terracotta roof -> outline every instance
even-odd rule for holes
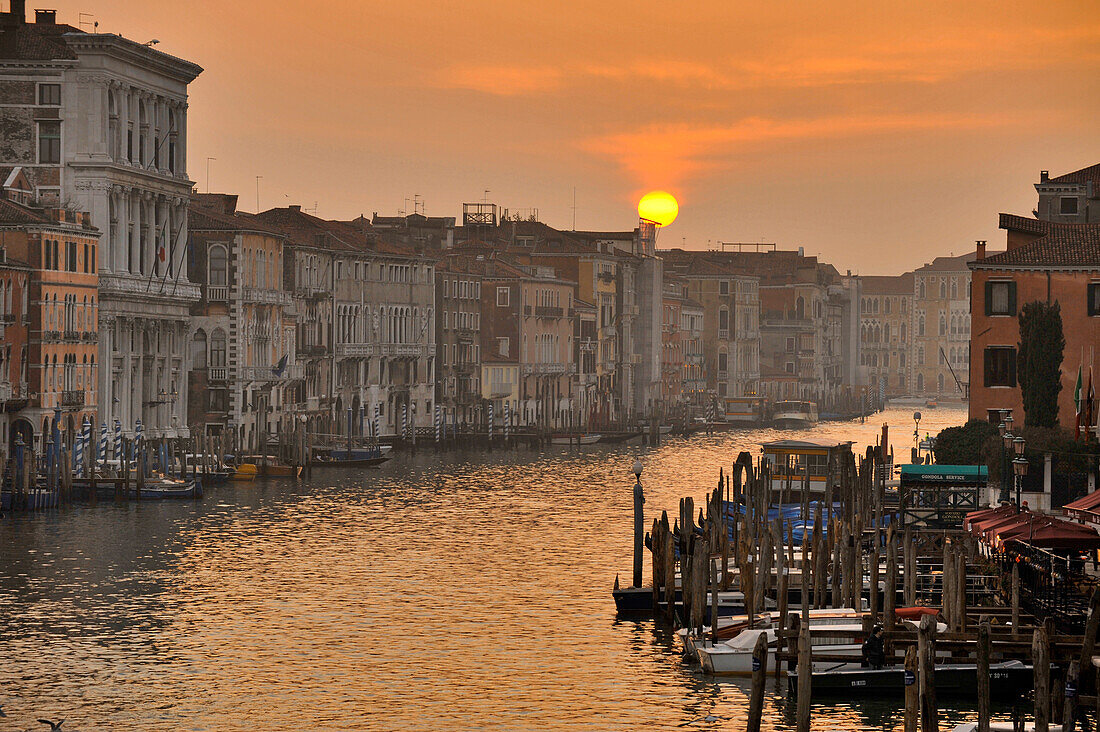
[[[914,290],[913,273],[909,272],[900,275],[890,276],[862,276],[863,290],[864,295],[913,295]]]
[[[1056,177],[1050,179],[1045,183],[1075,183],[1084,184],[1091,181],[1095,184],[1100,184],[1100,164],[1096,164],[1091,166]],[[1043,186],[1043,183],[1038,184]]]
[[[1000,228],[1036,235],[1034,240],[969,264],[972,269],[996,269],[1008,267],[1073,268],[1091,268],[1100,267],[1100,224],[1074,224],[1056,223],[1002,213],[1000,217]]]
[[[391,255],[412,258],[434,258],[418,253],[407,247],[384,242],[366,234],[356,223],[324,220],[301,211],[299,206],[271,209],[258,214],[255,218],[287,235],[295,244],[320,248],[335,252]]]
[[[274,227],[269,226],[250,214],[239,212],[227,214],[215,209],[207,208],[200,205],[193,205],[188,208],[188,231],[250,231],[274,237],[285,238],[286,234]]]
[[[968,263],[974,260],[976,256],[976,252],[971,252],[963,255],[940,257],[934,258],[932,262],[917,269],[916,272],[951,271],[966,271]]]
[[[34,224],[48,224],[55,223],[43,214],[33,209],[6,199],[0,199],[0,224],[7,225]]]
[[[77,56],[68,46],[58,32],[43,32],[43,26],[35,24],[24,24],[3,31],[0,35],[0,60],[36,60],[40,61],[60,59],[76,60]],[[82,32],[70,26],[62,26],[65,30],[60,32]]]

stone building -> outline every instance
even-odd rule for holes
[[[863,276],[859,310],[860,318],[861,366],[864,382],[875,392],[887,398],[909,394],[908,371],[910,367],[910,321],[914,290],[912,272],[896,276]]]
[[[88,215],[62,209],[33,207],[0,198],[0,244],[6,258],[29,264],[28,271],[5,278],[19,289],[19,302],[15,302],[16,292],[4,285],[4,312],[11,312],[11,341],[6,334],[2,345],[11,376],[11,346],[18,350],[18,392],[7,404],[10,423],[9,435],[18,432],[25,438],[32,434],[36,448],[41,449],[54,424],[70,438],[86,421],[96,425],[99,396],[97,387],[98,365],[98,305],[96,257],[101,233],[91,225]],[[15,310],[20,310],[19,326],[16,322]]]
[[[25,259],[18,258],[15,251],[9,251],[5,236],[0,235],[0,465],[13,454],[11,449],[15,441],[17,424],[24,444],[33,444],[35,431],[31,422],[20,418],[18,413],[29,404],[29,374],[28,349],[31,320],[29,293],[31,284],[32,269]]]
[[[913,301],[910,329],[913,344],[908,390],[913,394],[939,398],[958,399],[965,398],[969,381],[971,319],[970,296],[970,271],[967,265],[974,257],[974,253],[958,256],[938,257],[913,273]]]
[[[475,411],[479,405],[482,393],[481,342],[482,276],[475,270],[465,266],[461,257],[443,257],[436,272],[436,297],[437,316],[435,320],[437,357],[436,362],[436,402],[446,411],[448,424],[458,423],[473,424]]]
[[[1056,223],[1100,223],[1100,163],[1059,176],[1051,178],[1048,171],[1040,171],[1040,182],[1035,185],[1038,196],[1038,205],[1034,212],[1036,218]]]
[[[284,235],[265,226],[254,217],[237,211],[237,195],[195,194],[189,212],[189,279],[201,287],[201,300],[192,306],[192,328],[188,385],[192,393],[187,422],[197,434],[233,431],[238,445],[255,448],[288,427],[290,386],[302,378],[302,369],[296,360],[296,325],[291,294],[284,289]]]
[[[110,422],[117,418],[130,431],[140,417],[150,437],[186,434],[186,346],[189,306],[198,300],[198,289],[187,279],[187,205],[192,185],[186,174],[187,86],[202,71],[199,66],[116,34],[91,33],[57,22],[54,11],[37,10],[34,23],[26,23],[24,0],[13,0],[10,12],[0,16],[0,95],[6,102],[0,113],[6,133],[0,148],[0,166],[23,166],[37,202],[90,213],[92,223],[103,232],[98,265],[100,301],[99,374],[99,420]]]
[[[288,236],[290,247],[301,250],[306,263],[314,250],[327,251],[332,263],[327,284],[332,298],[329,342],[333,351],[330,382],[332,389],[328,428],[339,434],[371,435],[376,418],[382,435],[404,434],[404,430],[431,426],[434,421],[436,336],[435,313],[435,258],[423,252],[385,242],[353,222],[327,221],[303,212],[298,205],[261,212],[256,218]],[[311,281],[312,270],[303,273],[303,281]]]

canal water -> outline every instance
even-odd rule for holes
[[[655,448],[627,445],[399,456],[377,470],[316,470],[312,482],[272,481],[214,487],[202,501],[101,504],[0,520],[1,699],[10,728],[27,729],[37,717],[67,718],[66,730],[587,730],[743,728],[749,685],[740,681],[714,681],[681,664],[672,636],[652,622],[616,618],[610,591],[617,572],[628,583],[631,565],[632,463],[643,460],[647,521],[686,495],[702,496],[743,449],[759,455],[760,442],[785,437],[870,443],[886,420],[897,455],[907,455],[913,439],[912,409],[893,409],[861,423],[832,423],[799,433],[758,430],[668,439]],[[900,712],[893,703],[842,700],[814,707],[814,729],[889,730],[901,726]],[[787,704],[784,683],[768,682],[764,729],[793,730],[793,704]],[[966,421],[963,409],[925,410],[921,434]],[[944,710],[943,723],[974,717],[964,706]]]

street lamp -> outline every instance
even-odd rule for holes
[[[634,537],[633,574],[633,587],[642,587],[642,560],[644,523],[644,515],[643,511],[644,499],[643,490],[640,480],[643,468],[640,458],[636,458],[632,469],[636,479],[633,491]]]
[[[1013,460],[1013,470],[1016,483],[1016,503],[1018,509],[1022,507],[1021,499],[1022,481],[1028,470],[1028,462],[1024,455],[1024,450],[1026,442],[1024,438],[1020,437],[1013,438],[1013,446],[1016,457]]]
[[[999,498],[999,502],[1009,502],[1010,498],[1008,476],[1008,454],[1012,447],[1012,441],[1014,437],[1011,433],[1011,429],[1012,418],[1010,409],[1001,409],[1002,422],[998,425],[998,430],[1002,438],[1001,486],[1001,490]]]

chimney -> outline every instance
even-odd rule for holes
[[[299,212],[301,211],[301,205],[291,205],[288,207],[290,211]]]
[[[1040,170],[1040,183],[1044,183],[1049,181],[1049,170]]]
[[[976,255],[975,260],[978,261],[984,260],[986,257],[986,250],[987,240],[976,240]]]
[[[35,24],[45,24],[52,25],[56,23],[56,10],[52,9],[35,9]]]
[[[10,5],[10,9],[8,13],[4,14],[3,23],[3,28],[12,28],[20,26],[25,23],[25,0],[11,0]]]

